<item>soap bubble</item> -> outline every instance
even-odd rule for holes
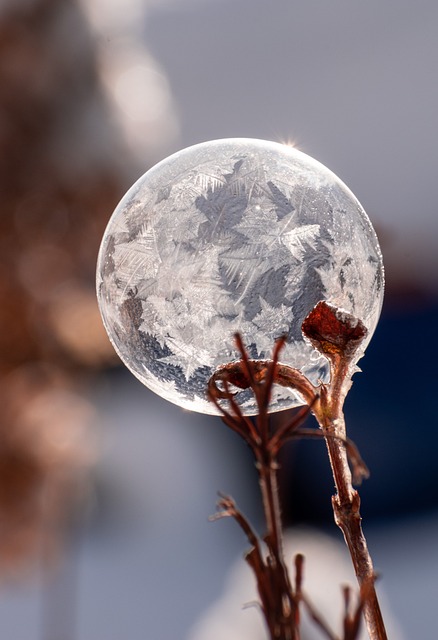
[[[184,408],[205,413],[217,413],[206,397],[207,382],[218,366],[240,358],[232,336],[239,331],[252,359],[269,359],[275,338],[286,333],[287,341],[280,361],[301,370],[314,384],[329,379],[329,362],[302,338],[301,323],[318,301],[325,300],[360,318],[369,331],[359,359],[377,324],[383,297],[383,265],[377,238],[367,215],[350,190],[326,167],[294,148],[277,143],[248,139],[226,139],[197,144],[173,155],[153,167],[134,184],[117,207],[106,229],[99,255],[97,274],[98,301],[106,330],[122,361],[146,386],[164,398]],[[277,412],[303,403],[292,390],[277,388],[270,409]],[[246,415],[256,413],[255,403],[247,390],[237,394]]]

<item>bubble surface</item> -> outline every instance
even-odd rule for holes
[[[204,413],[217,412],[206,398],[206,383],[218,366],[239,358],[232,336],[239,331],[252,359],[270,358],[275,338],[286,333],[288,339],[280,361],[301,370],[314,383],[329,380],[329,363],[302,337],[301,323],[317,302],[323,299],[359,317],[369,331],[364,349],[377,325],[383,299],[384,279],[381,253],[373,227],[359,202],[343,182],[323,165],[294,148],[277,143],[250,139],[224,139],[199,144],[178,152],[153,167],[134,184],[117,207],[107,227],[100,250],[97,271],[98,302],[107,332],[122,361],[146,386],[164,398],[184,408]],[[270,409],[276,412],[302,403],[292,391],[277,388]],[[240,392],[238,397],[246,414],[256,413],[254,402],[249,392]]]

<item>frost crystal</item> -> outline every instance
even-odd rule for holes
[[[288,338],[281,360],[302,370],[314,383],[329,378],[328,362],[304,339],[301,330],[302,321],[319,300],[325,300],[359,317],[368,329],[368,341],[378,321],[383,295],[383,267],[377,239],[366,213],[346,186],[325,167],[299,151],[277,143],[245,139],[230,139],[204,143],[184,150],[159,163],[138,180],[118,206],[109,223],[100,250],[97,275],[99,305],[107,332],[124,363],[144,384],[163,397],[187,409],[208,413],[216,411],[206,399],[206,383],[217,367],[238,358],[232,335],[239,330],[252,358],[269,358],[275,337],[286,334]],[[272,411],[289,408],[301,402],[293,393],[281,388],[272,401]],[[250,396],[240,398],[248,415],[256,409]]]

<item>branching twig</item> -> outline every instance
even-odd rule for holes
[[[252,547],[246,558],[255,572],[263,612],[272,640],[299,640],[299,606],[302,602],[305,609],[329,640],[338,640],[315,610],[302,590],[303,559],[297,555],[295,586],[291,585],[283,557],[282,538],[276,480],[278,451],[286,441],[299,437],[325,438],[336,487],[336,494],[333,498],[334,519],[343,532],[361,589],[360,601],[355,613],[351,616],[349,606],[349,593],[345,592],[345,612],[343,640],[355,640],[358,634],[361,616],[363,610],[371,640],[386,640],[386,634],[374,586],[375,574],[361,526],[359,495],[352,485],[352,476],[348,463],[349,459],[353,472],[353,479],[356,484],[368,476],[368,470],[353,442],[347,438],[342,410],[357,352],[366,334],[366,328],[359,320],[325,302],[319,302],[305,320],[302,327],[305,337],[330,361],[331,371],[330,383],[315,387],[300,371],[278,362],[280,352],[286,340],[285,336],[276,342],[272,360],[250,360],[241,337],[236,334],[236,343],[242,359],[219,367],[208,382],[208,395],[221,414],[225,423],[245,440],[254,453],[262,493],[267,529],[265,540],[268,552],[264,558],[259,538],[231,499],[223,495],[219,503],[220,511],[217,517],[232,516],[244,531]],[[292,420],[271,434],[268,417],[269,405],[273,384],[289,387],[303,399],[307,406],[297,412]],[[231,388],[251,389],[257,402],[258,414],[254,423],[244,415]],[[320,431],[301,427],[309,413],[313,413],[320,427]]]

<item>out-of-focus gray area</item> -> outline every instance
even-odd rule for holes
[[[232,494],[257,527],[262,526],[256,475],[246,448],[217,419],[186,413],[154,396],[126,371],[114,368],[113,354],[102,333],[94,299],[93,272],[99,239],[119,197],[148,166],[179,148],[205,140],[226,137],[252,137],[292,142],[337,173],[361,201],[379,233],[387,272],[387,296],[380,325],[357,375],[346,407],[351,434],[372,472],[362,489],[364,526],[389,611],[405,638],[435,639],[438,562],[437,427],[435,408],[437,347],[434,332],[438,319],[438,218],[435,202],[438,90],[435,78],[438,59],[438,7],[433,1],[308,2],[255,0],[93,0],[80,5],[72,0],[7,0],[0,6],[1,82],[0,100],[1,188],[1,363],[2,435],[16,430],[21,437],[0,449],[0,542],[0,637],[10,640],[197,640],[206,615],[227,615],[220,605],[233,591],[234,568],[247,545],[233,521],[208,522],[219,490]],[[322,443],[310,442],[287,450],[280,481],[286,521],[319,528],[341,541],[330,512],[331,478]],[[333,574],[331,598],[338,589],[339,625],[342,607],[339,580]],[[24,572],[14,566],[24,552],[31,557]],[[308,593],[320,597],[309,571]]]

